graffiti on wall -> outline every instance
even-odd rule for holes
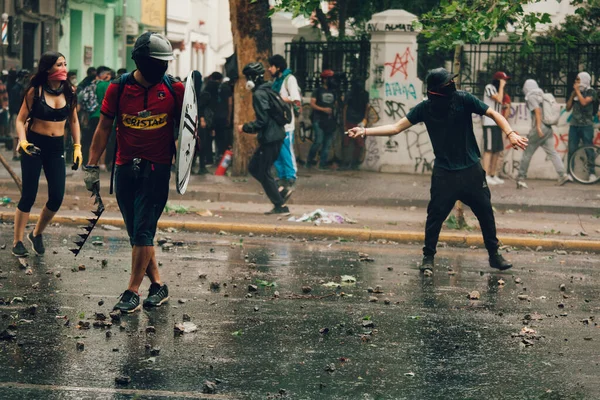
[[[400,73],[404,75],[404,79],[408,79],[408,66],[410,61],[416,61],[412,55],[409,47],[408,46],[403,54],[397,53],[393,62],[387,62],[383,65],[391,67],[389,78],[393,78],[396,73]]]

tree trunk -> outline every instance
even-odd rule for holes
[[[461,83],[461,74],[460,76],[461,69],[462,49],[462,45],[456,45],[454,53],[454,73],[459,75],[455,78],[455,82],[457,89],[460,89]],[[456,214],[456,219],[459,229],[463,229],[467,227],[466,221],[465,219],[463,205],[461,201],[457,201],[455,206]]]
[[[327,41],[331,41],[332,37],[330,28],[329,23],[325,14],[322,10],[320,6],[318,6],[315,10],[315,15],[321,27],[321,29],[325,36]]]
[[[268,0],[259,0],[253,3],[248,0],[229,0],[230,10],[230,16],[234,48],[237,56],[239,78],[235,85],[234,92],[234,107],[235,111],[234,122],[233,167],[231,172],[235,175],[245,175],[248,171],[248,163],[257,143],[254,135],[238,132],[237,127],[246,122],[252,121],[255,117],[252,105],[252,93],[245,89],[246,80],[242,73],[243,68],[248,63],[257,61],[264,63],[266,70],[268,57],[272,54],[272,31],[271,22],[268,14],[270,6]]]

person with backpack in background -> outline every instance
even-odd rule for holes
[[[552,125],[556,124],[560,115],[560,107],[556,102],[551,94],[545,93],[539,87],[536,81],[531,78],[525,81],[522,89],[528,109],[530,110],[532,123],[530,132],[528,136],[529,144],[525,150],[521,160],[517,180],[517,189],[529,188],[525,181],[530,162],[533,155],[540,146],[543,148],[559,176],[558,181],[559,186],[563,185],[568,181],[572,181],[572,178],[566,173],[564,165],[560,157],[554,147],[554,138],[552,129]]]
[[[307,168],[316,165],[315,158],[320,149],[319,169],[327,171],[330,147],[336,130],[337,123],[334,111],[336,103],[336,97],[331,88],[335,73],[330,69],[326,69],[321,74],[322,86],[313,91],[310,105],[313,110],[313,121],[314,141],[309,151],[307,162]]]
[[[89,67],[86,72],[86,76],[77,86],[77,93],[78,95],[88,86],[96,79],[97,72],[95,67]]]
[[[100,107],[111,81],[110,68],[103,66],[99,66],[96,70],[96,80],[86,87],[82,93],[83,95],[81,105],[84,110],[89,114],[88,119],[88,127],[83,131],[82,140],[82,149],[84,156],[84,164],[87,164],[89,151],[94,133],[98,125],[100,117]],[[106,152],[101,156],[100,169],[106,171]]]
[[[206,174],[210,171],[205,167],[214,163],[213,145],[214,131],[215,114],[218,102],[220,80],[222,80],[222,74],[214,71],[205,81],[201,91],[196,93],[197,97],[197,101],[199,122],[199,146],[198,153],[200,166],[198,172],[200,174]],[[202,80],[195,77],[195,82],[199,83]]]
[[[172,160],[175,152],[174,130],[180,118],[185,87],[166,74],[169,60],[173,60],[172,46],[164,36],[148,31],[136,39],[131,56],[138,68],[132,73],[126,73],[108,86],[102,105],[100,118],[90,149],[89,164],[84,167],[86,188],[92,192],[100,190],[98,161],[105,150],[116,117],[116,165],[114,178],[116,199],[125,223],[132,248],[131,274],[127,288],[114,308],[124,313],[133,313],[141,308],[139,292],[144,276],[148,276],[151,282],[148,296],[143,302],[143,307],[158,307],[169,300],[168,286],[161,281],[154,248],[154,240],[158,221],[168,200]]]
[[[41,212],[35,227],[27,236],[36,255],[43,255],[45,251],[42,234],[60,208],[64,197],[66,180],[65,151],[64,141],[65,127],[68,122],[73,140],[73,159],[77,167],[81,166],[82,158],[80,139],[80,130],[76,107],[77,100],[74,88],[67,81],[66,58],[58,52],[45,52],[40,58],[37,71],[30,81],[16,121],[16,129],[19,140],[18,146],[21,153],[22,191],[15,215],[13,245],[12,254],[18,257],[27,257],[28,251],[22,243],[30,212],[37,195],[41,170],[43,169],[46,177],[48,190],[48,199]]]
[[[570,165],[570,161],[573,154],[579,146],[581,141],[585,145],[592,145],[594,134],[593,120],[595,115],[598,111],[598,96],[595,90],[591,86],[591,77],[589,73],[585,72],[580,72],[577,77],[573,86],[573,90],[567,102],[566,107],[566,111],[572,111],[570,122],[568,141],[568,151],[567,166]],[[587,155],[589,168],[589,180],[593,182],[597,179],[595,172],[595,163],[593,159],[593,151],[592,154]]]
[[[279,180],[278,183],[280,192],[285,190],[285,200],[287,201],[291,195],[297,180],[297,170],[296,157],[294,153],[294,144],[295,116],[299,114],[301,103],[301,95],[299,86],[296,78],[288,68],[286,60],[283,56],[276,54],[269,58],[269,71],[274,79],[272,86],[272,90],[280,94],[281,98],[293,109],[291,122],[284,127],[286,136],[278,157],[274,164],[276,169]]]
[[[482,161],[484,170],[486,171],[486,180],[489,185],[505,184],[504,180],[497,176],[498,159],[504,147],[502,132],[493,119],[483,115],[483,142],[484,152]],[[486,85],[484,91],[484,103],[499,113],[502,113],[502,103],[504,99],[505,89],[505,85],[510,78],[504,71],[498,71],[493,75],[491,83]]]
[[[246,78],[246,89],[252,91],[252,102],[256,120],[238,126],[238,132],[256,134],[259,145],[255,151],[249,163],[248,169],[253,177],[260,182],[267,196],[275,207],[264,214],[276,214],[289,215],[289,209],[285,204],[285,192],[279,192],[277,183],[271,174],[271,169],[278,157],[286,135],[284,127],[285,123],[275,120],[275,114],[278,110],[273,100],[273,96],[279,96],[272,88],[271,82],[264,82],[265,67],[259,62],[248,63],[241,71]]]
[[[369,94],[365,89],[365,80],[361,77],[356,77],[352,80],[350,89],[345,96],[343,113],[344,127],[345,131],[355,127],[365,127],[367,123],[369,107]],[[344,155],[344,163],[339,170],[359,169],[361,153],[365,146],[365,142],[364,138],[356,138],[353,140],[345,134],[343,140],[343,150],[351,150],[349,158],[347,154]]]
[[[5,138],[7,142],[6,146],[9,151],[12,144],[12,141],[10,137],[9,118],[9,96],[7,88],[7,80],[9,74],[7,70],[2,70],[2,76],[0,79],[0,137]]]
[[[18,134],[16,126],[17,117],[23,100],[25,89],[30,78],[30,71],[26,69],[22,69],[17,74],[15,83],[11,87],[9,95],[9,105],[10,121],[9,123],[11,131],[11,135],[13,138],[13,161],[17,161],[20,159],[18,151]]]

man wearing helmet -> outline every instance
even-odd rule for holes
[[[287,188],[280,192],[277,184],[271,173],[271,169],[278,157],[286,135],[284,126],[278,124],[269,113],[271,105],[268,91],[272,91],[271,83],[264,81],[265,67],[259,62],[253,62],[246,65],[242,72],[247,79],[246,88],[252,91],[252,103],[256,117],[255,121],[238,126],[238,132],[257,134],[258,146],[250,161],[248,169],[252,176],[260,182],[267,196],[275,207],[264,214],[278,214],[289,215],[289,210],[284,199],[287,193]]]
[[[145,32],[136,40],[132,54],[137,68],[132,74],[124,74],[108,87],[102,105],[99,123],[92,140],[88,165],[84,168],[86,188],[91,191],[99,188],[98,160],[105,149],[115,118],[117,123],[115,171],[115,191],[118,204],[126,225],[132,248],[132,270],[128,287],[114,308],[129,313],[140,309],[139,288],[146,274],[151,282],[148,296],[142,304],[147,307],[160,306],[168,300],[168,288],[161,281],[153,245],[158,220],[168,199],[171,163],[175,149],[174,136],[175,122],[179,120],[185,90],[183,84],[166,75],[168,63],[173,57],[171,43],[158,33]]]
[[[503,145],[502,132],[494,120],[484,115],[483,118],[483,140],[484,144],[483,167],[486,172],[486,180],[488,185],[504,184],[504,180],[498,177],[496,173],[498,163],[498,159],[503,149]],[[509,77],[505,72],[499,71],[492,76],[492,83],[485,86],[484,95],[484,103],[493,110],[501,114],[504,113],[502,109],[505,91],[505,86]]]
[[[334,78],[334,72],[330,69],[326,69],[321,73],[321,77],[323,84],[313,92],[310,105],[313,110],[313,121],[314,141],[309,151],[307,163],[308,168],[316,164],[315,159],[317,153],[320,148],[320,156],[319,169],[327,169],[329,151],[335,133],[336,123],[334,112],[336,99],[335,94],[331,89],[331,84]]]

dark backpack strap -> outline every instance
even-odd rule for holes
[[[131,73],[125,73],[119,78],[118,83],[119,87],[118,91],[116,108],[115,114],[115,118],[113,124],[113,130],[116,136],[117,119],[119,115],[120,100],[125,87],[127,81]],[[115,167],[116,163],[117,147],[117,142],[115,137],[115,144],[114,148],[113,161],[111,171],[110,185],[110,189],[109,193],[113,195],[114,181]]]
[[[36,86],[32,88],[34,89],[34,95],[32,105],[29,111],[26,121],[28,125],[26,135],[30,133],[31,132],[31,128],[33,117],[33,111],[40,99],[39,92],[40,87]],[[24,98],[24,99],[27,105],[27,93],[25,93]]]

